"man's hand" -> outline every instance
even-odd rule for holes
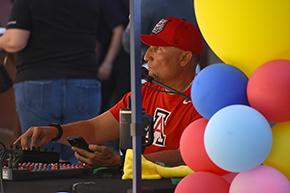
[[[72,147],[72,151],[73,149],[75,152],[75,156],[78,160],[81,165],[83,165],[85,162],[86,167],[93,169],[100,167],[117,167],[120,165],[121,161],[120,156],[114,154],[110,149],[105,146],[101,146],[89,144],[89,148],[95,152],[93,153],[91,153],[87,151],[76,147]]]
[[[57,136],[58,132],[57,128],[49,126],[44,126],[46,127],[31,127],[14,142],[13,145],[17,145],[20,141],[22,149],[28,150],[29,149],[29,145],[28,142],[31,137],[31,147],[36,146],[36,141],[39,140],[39,141],[37,144],[37,146],[41,148],[41,147],[49,142],[50,142],[53,137]]]
[[[102,80],[108,80],[110,77],[112,69],[112,64],[106,63],[108,62],[103,62],[101,66],[99,67],[98,71],[98,75],[101,81]]]

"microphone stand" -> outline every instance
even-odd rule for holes
[[[171,91],[173,93],[183,97],[184,98],[190,101],[191,101],[191,98],[188,96],[178,91],[163,84],[155,80],[154,79],[152,76],[146,75],[148,74],[148,70],[146,68],[142,67],[142,78],[146,80],[147,82],[152,83],[153,83],[162,87],[166,89],[167,90]]]

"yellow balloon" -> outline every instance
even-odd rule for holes
[[[290,133],[290,122],[280,122],[278,123],[272,127],[273,137],[273,141],[272,148],[270,152],[270,153],[266,159],[263,164],[271,166],[277,169],[281,172],[290,180],[290,139],[289,141]]]
[[[226,63],[236,66],[245,73],[248,77],[261,65],[271,60],[280,59],[286,59],[290,60],[290,25],[288,24],[290,20],[290,0],[284,0],[268,1],[262,0],[194,0],[197,21],[203,36],[208,44],[218,57]]]

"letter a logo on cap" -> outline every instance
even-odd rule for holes
[[[152,29],[152,33],[156,34],[155,35],[159,33],[164,29],[165,25],[168,21],[171,21],[167,19],[161,19],[155,26],[153,30]]]

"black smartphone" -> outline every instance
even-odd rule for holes
[[[72,137],[68,137],[67,140],[71,145],[76,147],[81,148],[88,151],[93,153],[93,151],[89,149],[87,142],[80,136],[70,136]]]

